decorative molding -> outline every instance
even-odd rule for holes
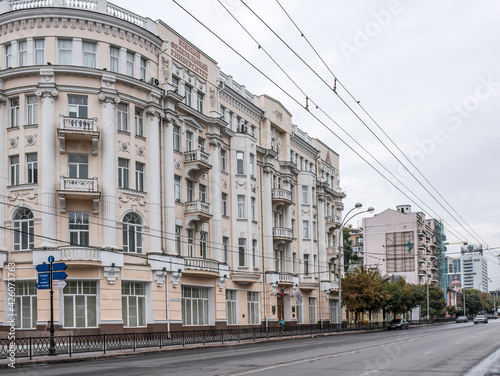
[[[182,276],[182,272],[177,271],[172,274],[172,286],[175,288],[177,288],[179,283]]]
[[[37,134],[33,134],[35,135],[29,135],[25,136],[26,142],[26,146],[32,146],[36,144],[37,136]]]
[[[37,194],[38,186],[36,185],[22,185],[18,186],[14,186],[7,188],[7,192],[8,196],[7,197],[9,201],[15,201],[19,199],[25,198],[31,200],[35,200],[35,204],[38,204],[38,192]],[[33,191],[33,193],[30,197],[30,191]]]
[[[119,140],[116,142],[118,142],[120,150],[124,152],[130,152],[130,142],[127,142]]]
[[[271,290],[271,296],[274,297],[277,295],[278,286],[278,282],[275,282],[270,284]]]
[[[107,282],[112,285],[115,284],[116,280],[117,276],[118,277],[120,269],[117,267],[105,267],[104,270],[104,277],[107,278]]]
[[[130,201],[135,202],[139,205],[145,208],[143,209],[147,211],[147,193],[133,190],[120,188],[119,191],[119,197],[118,195],[119,203],[120,207],[122,207],[122,203],[129,203]]]
[[[225,284],[227,280],[227,276],[225,274],[224,276],[220,276],[217,282],[218,283],[219,291],[222,292],[225,286]]]
[[[181,168],[181,161],[177,159],[174,159],[174,165],[175,169],[180,170]]]
[[[9,139],[9,149],[13,149],[18,147],[18,142],[19,138],[17,135],[16,137],[10,138]]]
[[[140,145],[136,145],[136,151],[137,155],[142,156],[146,155],[145,154],[145,147]]]
[[[166,270],[162,270],[160,271],[155,271],[155,273],[154,277],[156,281],[157,285],[157,287],[162,287],[165,281],[166,275],[167,275],[167,271]]]

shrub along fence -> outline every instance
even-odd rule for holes
[[[279,327],[261,328],[229,329],[222,329],[140,333],[134,333],[64,336],[54,336],[54,346],[56,354],[67,354],[71,356],[76,353],[91,352],[107,352],[115,350],[150,348],[156,347],[161,348],[171,346],[183,346],[194,344],[237,342],[244,340],[266,339],[290,336],[311,336],[332,333],[360,331],[385,329],[388,322],[378,322],[374,323],[356,323],[301,325],[285,327],[283,331]],[[36,337],[18,338],[14,340],[0,339],[0,359],[5,359],[14,354],[16,358],[48,355],[50,347],[50,336]],[[410,326],[429,325],[455,321],[455,319],[430,319],[430,320],[409,321]]]

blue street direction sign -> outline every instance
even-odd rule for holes
[[[49,289],[50,287],[50,274],[48,273],[39,273],[38,276],[38,282],[35,286],[39,289]]]
[[[67,266],[65,263],[53,263],[52,266],[52,270],[55,271],[62,271],[66,270]]]
[[[51,269],[48,268],[50,268],[50,264],[40,264],[36,266],[36,270],[39,272],[47,272]]]
[[[67,276],[68,275],[64,272],[60,271],[56,272],[53,272],[53,280],[62,280],[66,278]]]

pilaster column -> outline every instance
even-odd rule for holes
[[[6,251],[5,242],[5,232],[4,228],[5,208],[5,188],[8,183],[0,184],[0,247],[0,251]],[[2,158],[7,158],[5,152],[5,137],[6,133],[5,114],[5,107],[6,99],[4,95],[0,92],[0,129],[2,130],[0,133],[0,156],[5,156]],[[8,175],[5,163],[0,163],[0,176],[8,177]]]
[[[149,252],[162,253],[161,234],[161,185],[160,176],[161,172],[160,163],[160,133],[159,131],[160,119],[165,114],[158,108],[152,106],[147,110],[148,118],[148,168],[147,173],[148,179],[149,223],[150,231]]]
[[[326,237],[325,209],[325,200],[323,196],[319,195],[318,198],[318,237],[319,259],[319,275],[320,281],[324,281],[329,280],[328,272],[329,273],[327,262]]]
[[[56,246],[57,231],[56,210],[57,203],[56,190],[56,158],[55,154],[56,150],[55,139],[56,120],[55,113],[55,99],[59,93],[55,85],[55,77],[53,69],[41,69],[40,72],[42,81],[35,91],[36,95],[41,98],[41,135],[42,143],[40,163],[41,168],[40,173],[41,208],[42,228],[42,233],[44,237],[40,246],[50,248]]]
[[[220,262],[223,262],[222,251],[222,219],[221,196],[221,192],[220,183],[221,179],[220,168],[220,151],[221,145],[218,139],[212,139],[210,142],[210,161],[212,165],[212,168],[210,172],[210,199],[213,217],[211,218],[212,226],[211,242],[213,245],[213,255],[215,259]]]
[[[265,271],[269,271],[274,270],[273,231],[273,219],[272,200],[272,196],[271,192],[272,188],[271,173],[264,167],[263,178],[263,190],[262,194],[263,210],[263,225],[264,247]]]
[[[177,119],[172,116],[167,116],[167,121],[165,122],[164,133],[164,146],[163,179],[165,186],[164,190],[165,198],[165,207],[164,214],[166,238],[167,239],[166,248],[167,253],[175,253],[175,198],[174,185],[174,158],[173,131],[173,126],[177,123]]]
[[[117,248],[116,215],[116,199],[117,195],[116,184],[116,164],[117,164],[115,152],[116,137],[115,122],[115,106],[121,101],[115,89],[115,77],[110,75],[103,75],[101,91],[98,96],[102,106],[102,129],[101,133],[102,145],[102,178],[101,186],[103,197],[103,218],[102,222],[103,226],[103,247],[108,248]]]

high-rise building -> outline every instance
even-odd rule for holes
[[[463,279],[462,283],[464,289],[476,289],[486,293],[488,292],[488,282],[487,261],[483,253],[482,245],[475,245],[470,244],[461,246],[461,254],[460,259],[462,266],[462,273]]]
[[[74,333],[109,333],[127,331],[178,330],[194,327],[233,327],[277,325],[278,318],[295,325],[337,321],[338,291],[336,241],[341,221],[344,194],[339,187],[339,155],[323,142],[311,137],[292,122],[292,114],[275,98],[254,95],[229,75],[220,71],[214,59],[161,21],[152,21],[102,0],[90,2],[42,2],[8,0],[0,1],[0,153],[3,157],[0,190],[0,267],[13,272],[0,274],[0,322],[5,323],[9,277],[13,275],[18,329],[42,329],[50,317],[49,290],[36,288],[36,265],[47,263],[50,256],[67,264],[67,287],[56,290],[54,320],[57,329]]]

